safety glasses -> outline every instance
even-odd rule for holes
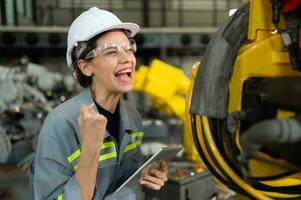
[[[116,57],[120,56],[122,52],[124,52],[129,55],[130,55],[134,54],[137,50],[137,46],[135,40],[131,39],[130,38],[130,43],[126,45],[121,45],[117,43],[105,43],[89,52],[86,56],[85,59],[87,60],[92,59],[96,57]]]

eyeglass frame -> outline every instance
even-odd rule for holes
[[[92,59],[101,55],[100,53],[98,55],[97,51],[103,51],[110,48],[114,48],[117,47],[118,49],[118,55],[113,55],[117,57],[121,55],[121,50],[123,50],[126,54],[128,51],[128,50],[132,49],[131,51],[133,54],[136,53],[137,49],[137,45],[134,39],[130,38],[129,39],[130,43],[126,45],[121,46],[116,43],[107,43],[101,44],[104,46],[102,47],[97,47],[92,50],[88,53],[86,55],[84,58],[86,60],[92,60]],[[114,46],[109,46],[112,45]]]

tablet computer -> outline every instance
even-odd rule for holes
[[[180,146],[176,146],[178,147],[166,147],[162,148],[144,163],[140,168],[123,183],[113,194],[113,196],[119,195],[117,196],[119,196],[123,194],[123,193],[127,193],[136,189],[139,184],[139,180],[141,177],[141,173],[146,166],[154,162],[158,162],[158,163],[164,160],[167,162],[169,161],[176,156],[179,152],[183,150],[184,149]]]

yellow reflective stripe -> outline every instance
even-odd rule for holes
[[[78,158],[81,152],[80,149],[77,149],[74,153],[70,155],[67,159],[69,162],[70,163],[76,159],[77,158]],[[107,149],[105,148],[115,147],[115,145],[113,141],[109,141],[111,142],[106,142],[102,144],[101,149]]]
[[[141,144],[141,141],[136,141],[135,143],[127,145],[126,150],[125,148],[124,153],[133,149],[137,147]]]
[[[110,153],[109,153],[99,156],[99,161],[103,161],[114,157],[117,157],[117,153],[116,152],[112,152]],[[74,168],[76,171],[78,167],[78,165],[75,165]]]
[[[60,193],[58,196],[58,200],[63,200],[63,195]]]
[[[132,143],[134,144],[127,145],[126,149],[123,151],[125,152],[129,151],[135,148],[136,148],[137,144],[136,146],[136,143]]]
[[[115,157],[117,157],[117,153],[116,152],[113,152],[99,156],[99,161],[101,161],[109,159]]]
[[[141,145],[141,141],[137,141],[134,143],[138,146]]]
[[[102,144],[101,149],[105,149],[111,147],[115,147],[115,145],[113,141],[109,141],[111,142],[106,142]]]
[[[138,137],[142,137],[144,134],[144,132],[135,132],[131,133],[131,136],[135,138]]]
[[[74,153],[70,155],[67,159],[69,162],[70,163],[76,159],[80,154],[80,149],[77,149]]]

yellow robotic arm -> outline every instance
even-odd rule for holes
[[[139,67],[139,70],[135,74],[134,89],[141,92],[145,93],[151,100],[155,108],[161,112],[168,115],[175,115],[180,118],[183,119],[185,115],[185,97],[190,81],[184,74],[182,70],[176,67],[157,59],[154,59],[149,67],[143,65]]]
[[[160,112],[169,116],[176,116],[182,120],[183,124],[182,142],[185,150],[185,154],[188,159],[196,162],[200,162],[200,159],[197,153],[193,144],[193,140],[188,132],[188,126],[185,114],[185,105],[186,93],[190,84],[190,79],[185,76],[183,70],[157,59],[154,59],[151,63],[149,67],[143,65],[139,67],[135,75],[134,89],[143,93],[148,96],[153,106]]]

